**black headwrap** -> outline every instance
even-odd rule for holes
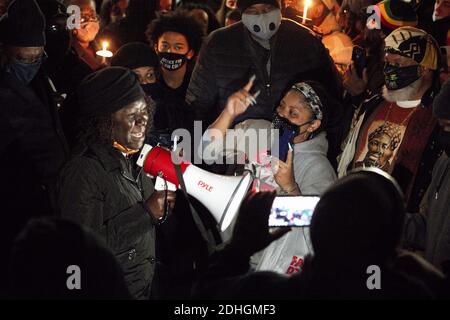
[[[6,14],[3,15],[0,19],[0,42],[8,45],[20,47],[41,47],[45,45],[45,18],[35,0],[14,0],[9,6]]]
[[[79,113],[81,117],[86,117],[111,114],[140,99],[145,96],[137,77],[131,70],[121,67],[109,67],[93,73],[84,78],[77,90],[77,96],[79,107]]]

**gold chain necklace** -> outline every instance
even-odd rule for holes
[[[417,109],[417,105],[416,107],[410,108],[412,109],[409,113],[403,120],[400,124],[400,126],[403,126],[409,119],[412,115]],[[391,102],[387,113],[384,120],[384,123],[388,122],[390,113],[391,113],[393,105],[396,102]]]

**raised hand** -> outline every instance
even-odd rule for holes
[[[252,95],[249,93],[254,83],[255,77],[256,76],[252,76],[244,87],[238,91],[234,93],[228,98],[227,103],[225,109],[229,116],[231,116],[233,119],[239,115],[245,112],[250,105],[256,104],[256,98],[259,94],[259,91]]]
[[[292,150],[289,150],[287,156],[286,163],[278,159],[274,159],[274,178],[276,182],[283,191],[291,194],[293,192],[298,190],[297,184],[296,184],[294,176],[293,161],[293,154]]]

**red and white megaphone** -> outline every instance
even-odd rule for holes
[[[225,176],[214,174],[199,168],[189,162],[181,161],[180,166],[187,193],[198,200],[211,212],[218,224],[221,231],[226,230],[237,213],[241,203],[247,192],[252,182],[252,178],[251,174],[247,173],[242,176]],[[137,164],[142,167],[145,173],[155,177],[161,172],[166,180],[179,187],[180,184],[173,164],[170,151],[157,146],[155,147],[145,144],[139,156]]]

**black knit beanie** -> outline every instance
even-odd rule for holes
[[[238,9],[242,12],[240,13],[244,13],[247,8],[253,5],[258,4],[269,4],[274,6],[278,8],[280,8],[280,4],[278,0],[238,0],[237,5]]]
[[[79,107],[80,117],[87,117],[99,115],[106,115],[111,114],[144,97],[144,93],[139,83],[137,76],[129,69],[121,67],[109,67],[93,73],[84,78],[77,90],[77,96]]]
[[[35,0],[14,0],[9,6],[6,14],[3,15],[0,19],[0,42],[1,42],[7,45],[21,47],[41,47],[45,45],[45,20],[44,16]]]

